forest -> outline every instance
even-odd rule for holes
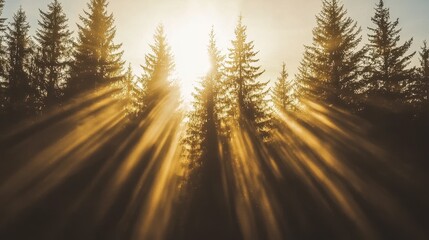
[[[276,80],[264,80],[264,67],[259,62],[257,46],[248,36],[245,18],[238,14],[235,29],[228,49],[219,49],[215,27],[208,29],[207,55],[210,61],[209,71],[197,81],[191,106],[184,106],[178,80],[174,77],[175,65],[174,53],[163,25],[155,27],[150,49],[141,65],[142,74],[136,75],[124,59],[122,44],[117,42],[114,13],[110,12],[108,0],[89,0],[77,23],[77,31],[73,32],[60,0],[54,0],[44,9],[38,10],[39,18],[35,33],[30,36],[30,24],[22,7],[10,19],[0,18],[0,239],[187,239],[275,240],[289,239],[429,239],[429,175],[429,44],[401,38],[401,22],[391,14],[388,1],[377,0],[372,9],[370,26],[361,26],[349,16],[346,7],[340,0],[320,0],[321,9],[315,17],[312,42],[305,47],[296,76],[290,75],[286,63],[278,62],[282,68]],[[411,46],[420,45],[420,52],[411,52]],[[369,35],[362,35],[362,28],[368,28]],[[8,3],[0,0],[0,11]]]

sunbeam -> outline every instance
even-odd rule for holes
[[[417,17],[427,4],[419,0],[409,0],[406,4],[378,0],[375,5],[360,1],[321,0],[319,4],[309,1],[229,1],[225,0],[141,1],[76,0],[73,4],[52,0],[45,6],[26,0],[0,0],[0,240],[70,240],[224,240],[343,239],[429,239],[429,196],[427,192],[429,143],[429,46],[424,40],[417,54],[413,39],[423,40],[419,24],[402,13],[407,10]],[[67,14],[81,8],[82,1],[86,1],[82,11],[69,21]],[[26,14],[27,7],[38,12]],[[405,16],[404,32],[400,24]]]

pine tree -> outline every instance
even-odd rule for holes
[[[220,111],[218,101],[219,103],[219,89],[223,76],[221,69],[224,58],[218,49],[216,44],[214,30],[212,29],[210,33],[210,38],[208,48],[208,52],[210,63],[210,70],[202,80],[200,88],[196,88],[196,92],[194,95],[193,111],[191,111],[189,118],[187,135],[185,139],[185,144],[188,149],[188,158],[193,162],[199,162],[201,158],[217,160],[217,152],[219,129]]]
[[[413,41],[413,39],[408,40],[403,44],[399,46],[400,38],[400,33],[401,29],[398,29],[399,19],[392,21],[390,17],[390,10],[385,7],[383,0],[380,0],[375,9],[375,14],[371,19],[375,26],[368,29],[372,32],[368,35],[369,39],[368,45],[370,58],[369,71],[369,90],[368,95],[371,97],[378,96],[390,103],[394,102],[398,103],[403,101],[403,89],[409,82],[412,76],[414,69],[407,69],[410,63],[411,58],[414,56],[415,52],[407,55]]]
[[[31,59],[32,42],[28,33],[30,27],[27,21],[26,15],[21,6],[20,8],[13,17],[13,21],[7,28],[6,38],[7,50],[7,66],[8,64],[7,78],[8,82],[7,87],[9,102],[9,114],[12,119],[21,119],[32,114],[33,112],[35,93],[34,83],[30,82],[29,70]]]
[[[48,108],[60,102],[65,86],[69,77],[69,67],[71,63],[71,56],[72,44],[71,33],[68,29],[67,23],[68,19],[63,11],[62,7],[58,0],[55,0],[48,5],[48,11],[39,10],[41,19],[38,23],[39,24],[39,28],[36,33],[36,39],[40,52],[40,57],[37,62],[37,66],[40,71],[40,75],[41,89],[43,93],[43,105]]]
[[[256,57],[257,53],[254,49],[254,42],[247,40],[247,27],[242,22],[242,17],[240,16],[238,23],[235,29],[235,38],[232,42],[232,46],[229,50],[228,58],[226,62],[225,72],[227,79],[225,83],[225,94],[228,94],[230,99],[228,115],[241,124],[248,123],[254,126],[264,139],[268,138],[268,133],[270,126],[270,116],[266,99],[269,90],[266,90],[268,82],[261,82],[257,80],[264,72],[261,67],[256,65],[259,60]]]
[[[5,30],[6,32],[6,26],[5,21],[6,23],[6,18],[0,18],[0,32],[2,32],[2,34]],[[0,0],[0,16],[4,15],[3,14],[4,7],[5,3],[5,0]]]
[[[357,23],[349,17],[343,5],[336,0],[323,0],[321,13],[316,16],[317,25],[313,31],[313,42],[311,46],[306,46],[306,48],[298,76],[301,85],[304,89],[300,89],[305,99],[321,101],[326,104],[337,106],[355,105],[354,99],[362,87],[362,82],[359,80],[361,72],[360,64],[364,57],[366,49],[357,49],[362,39],[360,35],[361,29],[357,27]]]
[[[89,11],[84,11],[84,16],[80,16],[80,20],[82,21],[82,25],[78,25],[78,39],[75,46],[74,57],[74,62],[71,71],[71,78],[68,84],[68,89],[70,96],[86,90],[93,90],[100,86],[117,82],[122,78],[122,70],[124,62],[122,60],[121,44],[115,44],[114,40],[116,33],[113,14],[108,14],[107,9],[108,4],[106,0],[91,0],[88,4]]]
[[[165,35],[163,26],[159,25],[156,30],[154,37],[154,44],[150,46],[152,53],[147,54],[145,57],[145,64],[143,67],[143,75],[140,81],[143,87],[142,104],[142,112],[150,112],[160,101],[165,99],[170,94],[174,91],[174,84],[171,79],[175,66],[173,57]]]
[[[31,54],[29,55],[28,66],[27,70],[29,82],[31,83],[31,88],[33,92],[33,96],[31,101],[34,112],[39,114],[43,112],[45,104],[44,101],[45,87],[44,89],[45,83],[45,78],[46,72],[44,67],[42,67],[43,53],[42,49],[38,47],[34,41],[31,41],[30,44]]]
[[[420,54],[420,63],[419,74],[420,82],[419,86],[420,92],[420,97],[421,101],[425,104],[423,104],[427,111],[429,112],[429,48],[426,41],[424,41]]]
[[[4,0],[0,0],[0,116],[6,113],[7,109],[7,98],[8,100],[7,91],[6,67],[6,50],[4,44],[4,36],[6,29],[5,23],[6,19],[1,17],[3,14],[4,5],[5,1]]]
[[[294,95],[293,97],[294,86],[292,82],[288,79],[289,75],[286,69],[286,65],[284,62],[282,65],[282,69],[273,90],[272,98],[275,106],[278,110],[283,111],[293,110],[294,108]]]
[[[120,100],[124,101],[124,109],[127,115],[133,117],[137,114],[137,111],[139,107],[138,104],[138,96],[140,93],[135,83],[135,78],[133,73],[132,70],[131,64],[129,64],[128,68],[124,76],[120,82],[119,81],[118,88],[121,89],[121,90],[119,98]]]
[[[200,230],[192,231],[189,235],[185,234],[185,239],[199,239],[206,235],[208,231],[213,231],[220,226],[213,226],[212,219],[220,218],[224,218],[222,209],[225,209],[223,196],[224,192],[222,181],[222,173],[219,144],[222,142],[221,138],[220,115],[221,111],[219,102],[220,92],[220,87],[223,81],[224,77],[222,73],[222,68],[224,57],[218,49],[216,44],[214,30],[212,29],[209,36],[208,53],[210,64],[210,69],[206,75],[201,79],[200,86],[196,88],[196,92],[194,95],[193,109],[190,114],[185,138],[183,144],[185,148],[185,156],[189,163],[190,174],[188,176],[189,181],[188,187],[192,189],[190,196],[190,204],[199,211],[194,211],[188,215],[186,221],[190,224],[198,224]]]
[[[306,48],[298,68],[298,72],[295,77],[296,81],[297,88],[296,89],[295,96],[299,102],[296,106],[303,106],[303,102],[310,99],[317,99],[318,95],[316,93],[317,88],[315,86],[317,82],[312,81],[311,82],[312,78],[310,74],[310,64],[311,60],[309,57],[309,50]],[[299,107],[296,108],[299,109]]]

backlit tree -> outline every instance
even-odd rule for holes
[[[143,90],[141,101],[142,103],[142,112],[150,112],[154,107],[167,97],[174,91],[176,87],[173,81],[172,76],[175,66],[173,56],[170,47],[167,42],[166,36],[164,32],[164,27],[160,24],[156,30],[154,37],[154,44],[150,46],[152,52],[145,56],[145,63],[143,66],[143,75],[140,80]]]
[[[109,14],[107,10],[108,5],[107,0],[91,0],[88,4],[88,11],[84,11],[84,15],[80,16],[81,24],[78,24],[78,38],[75,46],[75,50],[73,55],[74,61],[71,71],[71,78],[68,84],[68,91],[71,96],[84,91],[96,89],[98,87],[117,82],[123,77],[122,72],[124,63],[121,59],[122,57],[121,44],[115,44],[114,40],[116,33],[114,22],[113,14]]]
[[[232,46],[229,50],[228,57],[226,61],[225,72],[227,79],[224,86],[224,94],[227,94],[229,98],[229,109],[228,113],[231,118],[241,125],[243,123],[252,125],[259,133],[263,138],[267,138],[270,126],[270,116],[266,99],[268,93],[267,82],[262,82],[258,79],[264,72],[258,64],[259,59],[256,58],[258,52],[254,50],[254,45],[253,41],[248,41],[247,36],[247,28],[242,22],[242,18],[240,15],[235,31],[235,38],[231,41]]]
[[[6,19],[2,18],[5,0],[0,0],[0,116],[7,113],[7,106],[8,98],[7,89],[6,68],[6,50],[4,42],[4,36],[6,29],[5,23]]]
[[[282,111],[286,111],[294,109],[294,95],[293,97],[294,91],[294,86],[290,79],[288,79],[289,75],[286,69],[286,65],[284,62],[282,65],[282,69],[273,89],[273,93],[272,96],[273,102],[277,109]]]
[[[301,86],[305,89],[301,89],[304,98],[321,101],[323,103],[336,106],[343,106],[353,104],[357,94],[364,84],[360,80],[361,69],[360,64],[365,54],[365,49],[359,49],[359,45],[362,39],[360,35],[361,29],[357,27],[357,23],[347,16],[347,12],[342,4],[337,0],[324,0],[322,3],[322,10],[316,17],[317,25],[313,31],[313,41],[312,45],[306,47],[304,57],[301,63],[300,72],[297,76]]]
[[[37,63],[40,73],[41,90],[43,94],[43,99],[44,107],[48,108],[59,103],[63,95],[64,89],[69,77],[69,69],[71,62],[71,53],[73,45],[72,44],[71,33],[68,29],[67,21],[68,21],[61,4],[56,0],[48,5],[48,9],[45,13],[45,11],[40,10],[40,15],[39,28],[36,33],[36,38],[38,50],[40,51],[40,56]]]
[[[408,68],[415,53],[407,53],[412,45],[413,39],[407,40],[400,46],[400,31],[398,18],[392,22],[390,15],[390,11],[384,4],[383,0],[380,0],[375,9],[375,14],[371,19],[375,27],[370,27],[369,41],[368,45],[369,53],[369,79],[368,94],[370,98],[379,98],[383,99],[388,103],[398,103],[403,102],[404,98],[403,92],[407,84],[409,84],[413,74],[414,68]]]
[[[24,10],[21,7],[13,17],[13,20],[7,28],[6,38],[7,52],[7,86],[9,115],[11,119],[21,119],[34,113],[34,102],[36,94],[35,87],[35,83],[31,83],[29,71],[32,51],[32,44],[29,32],[30,27]]]

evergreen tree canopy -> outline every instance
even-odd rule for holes
[[[302,86],[305,98],[320,100],[328,104],[332,104],[336,106],[353,103],[352,99],[361,88],[361,83],[358,78],[361,72],[360,64],[365,54],[366,49],[358,49],[361,39],[361,29],[357,27],[357,23],[349,17],[343,5],[336,0],[323,0],[321,13],[316,16],[317,25],[313,31],[313,42],[311,46],[307,46],[298,76]]]
[[[134,75],[132,71],[131,64],[129,64],[128,68],[124,76],[121,81],[120,81],[118,86],[121,91],[120,95],[120,99],[124,101],[124,109],[127,115],[133,116],[136,114],[139,107],[138,104],[138,96],[140,92],[138,90],[135,83],[135,79]]]
[[[188,158],[193,161],[198,161],[201,156],[205,156],[205,158],[214,158],[217,154],[217,143],[218,141],[220,115],[221,109],[219,109],[219,88],[223,77],[221,69],[224,59],[216,45],[214,30],[212,29],[209,36],[210,38],[208,48],[208,52],[210,63],[210,69],[206,76],[202,78],[201,85],[198,89],[197,87],[194,96],[193,110],[189,116],[187,135],[185,139],[186,146],[188,149]]]
[[[49,107],[59,102],[62,96],[65,85],[69,77],[69,68],[71,61],[71,56],[72,44],[71,33],[68,29],[67,21],[68,20],[58,0],[55,0],[48,5],[48,11],[39,10],[41,19],[39,22],[39,28],[36,33],[36,38],[39,50],[40,50],[40,57],[38,61],[38,67],[41,72],[41,90],[43,94],[43,100],[45,107]]]
[[[425,40],[422,49],[421,47],[420,58],[420,66],[419,70],[421,82],[421,85],[419,86],[421,90],[421,97],[422,101],[426,103],[426,108],[429,108],[429,49],[426,41]],[[425,110],[429,112],[429,109]]]
[[[175,67],[174,60],[170,47],[167,42],[166,36],[164,32],[164,27],[160,24],[156,30],[154,37],[154,44],[150,46],[152,52],[145,56],[145,64],[143,67],[144,72],[141,80],[143,88],[143,97],[142,101],[143,105],[143,111],[150,110],[156,105],[158,101],[163,100],[173,89],[173,83],[171,78]]]
[[[295,76],[297,87],[295,94],[295,95],[300,103],[304,100],[307,99],[316,99],[315,91],[316,89],[314,83],[312,83],[310,79],[311,79],[310,71],[309,52],[308,48],[305,48],[302,59],[300,61],[297,74]],[[297,106],[302,105],[301,103]]]
[[[372,32],[368,35],[369,39],[369,45],[368,43],[370,61],[369,74],[369,95],[374,96],[383,97],[389,102],[402,100],[402,92],[404,87],[409,81],[413,73],[414,69],[407,69],[411,59],[415,53],[407,54],[414,39],[407,40],[404,44],[399,45],[400,39],[400,33],[401,29],[398,29],[399,19],[392,21],[390,15],[390,10],[385,7],[383,0],[380,0],[375,9],[375,14],[371,19],[375,26],[368,29]]]
[[[94,89],[98,86],[106,84],[114,83],[122,78],[123,62],[122,60],[121,44],[115,44],[114,40],[116,33],[114,22],[113,14],[108,14],[107,9],[108,4],[106,0],[91,0],[88,4],[89,11],[84,11],[84,16],[80,16],[82,24],[78,26],[78,39],[75,47],[74,58],[74,62],[71,73],[71,79],[68,85],[70,94],[72,95],[85,90]]]
[[[4,34],[6,30],[5,21],[7,20],[4,18],[0,18],[0,115],[6,113],[7,101],[8,97],[7,96],[7,82],[5,77],[6,73],[6,68],[5,70],[6,64],[6,53],[4,45]],[[0,0],[0,17],[3,15],[4,3],[5,0]]]
[[[232,46],[229,50],[228,58],[226,61],[225,72],[227,79],[225,83],[225,89],[224,93],[229,95],[229,108],[228,112],[232,119],[236,120],[240,123],[247,122],[255,126],[261,135],[266,138],[270,122],[270,116],[266,99],[267,94],[269,90],[267,90],[267,82],[261,82],[257,80],[264,72],[261,67],[256,65],[259,61],[255,56],[259,53],[254,50],[254,42],[247,40],[247,27],[242,22],[242,17],[240,16],[238,23],[235,29],[235,39],[231,42]]]
[[[29,71],[32,49],[32,43],[28,33],[30,28],[26,15],[21,6],[20,8],[13,17],[13,20],[7,28],[6,38],[7,50],[7,63],[8,73],[7,71],[9,106],[9,111],[11,118],[18,119],[32,114],[33,110],[33,102],[35,94],[34,84],[30,80]]]
[[[293,109],[293,103],[294,99],[292,95],[293,93],[293,83],[288,79],[289,75],[286,69],[286,65],[284,62],[282,65],[282,69],[276,83],[275,84],[273,91],[272,97],[274,104],[278,110],[284,111],[288,110]]]
[[[0,18],[0,32],[2,32],[6,31],[6,26],[5,21],[6,23],[6,18]],[[4,15],[3,14],[4,7],[5,3],[5,0],[0,0],[0,16]]]

